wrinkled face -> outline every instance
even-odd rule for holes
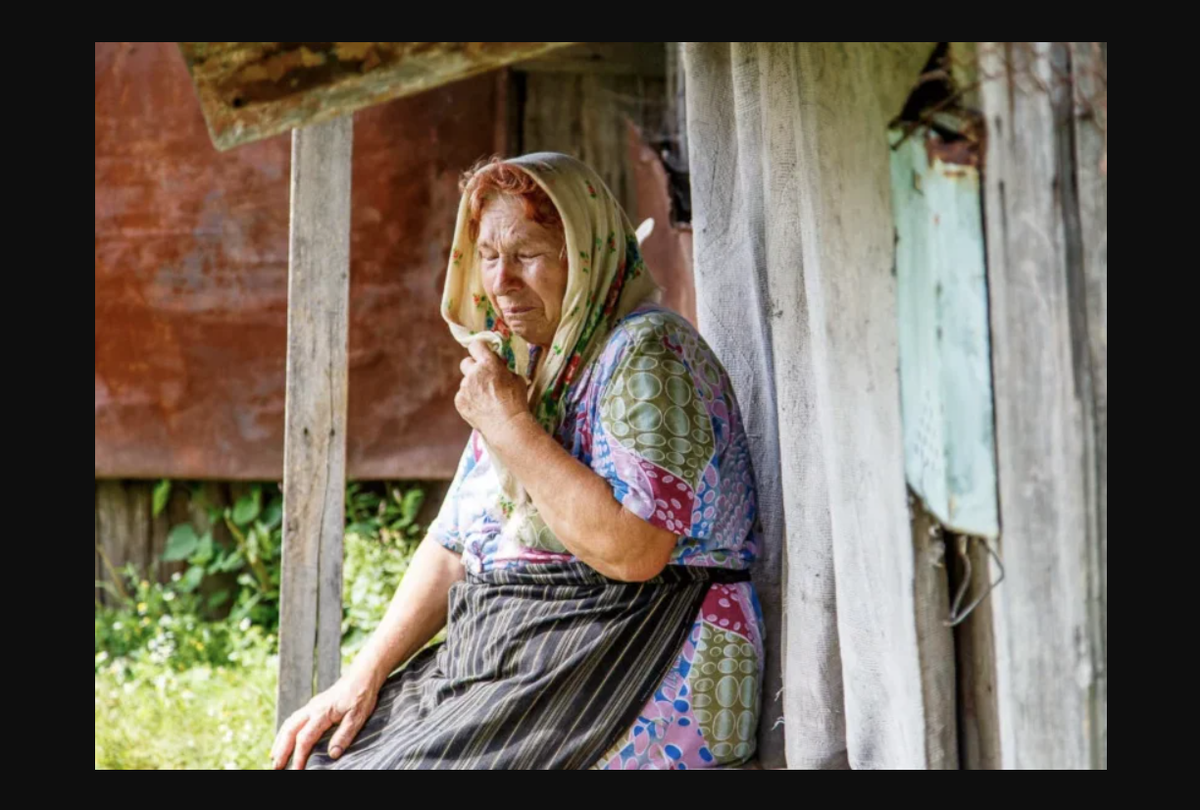
[[[568,266],[562,233],[528,219],[521,199],[501,195],[486,204],[481,214],[478,247],[484,287],[493,306],[513,332],[531,344],[543,347],[550,347],[560,321],[568,276]]]

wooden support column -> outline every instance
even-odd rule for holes
[[[1070,55],[1075,92],[1075,114],[1072,120],[1076,183],[1078,189],[1081,284],[1094,405],[1094,451],[1092,456],[1095,472],[1094,492],[1097,542],[1089,545],[1091,551],[1090,576],[1094,638],[1096,646],[1096,736],[1098,767],[1107,771],[1107,348],[1107,42],[1072,42]]]
[[[1106,766],[1106,695],[1102,561],[1106,561],[1106,492],[1101,482],[1106,429],[1106,179],[1101,176],[1101,153],[1083,154],[1094,148],[1079,109],[1080,80],[1087,75],[1077,43],[979,43],[983,104],[989,130],[986,172],[988,245],[1003,559],[1008,578],[995,594],[997,682],[1002,760],[1004,769],[1088,769]]]
[[[314,669],[318,692],[334,684],[340,671],[347,389],[351,163],[353,123],[349,116],[293,132],[289,280],[286,422],[285,430],[283,567],[281,589],[280,655],[277,724],[306,703],[314,693]]]

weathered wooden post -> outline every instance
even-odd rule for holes
[[[983,104],[989,131],[986,169],[988,250],[1003,558],[1008,579],[995,595],[997,684],[1002,759],[1004,769],[1106,769],[1106,376],[1107,196],[1104,136],[1087,109],[1086,86],[1106,60],[1098,43],[987,43],[979,43]]]
[[[317,691],[330,687],[340,674],[340,657],[347,403],[351,161],[353,122],[348,116],[293,132],[289,268],[287,378],[285,429],[283,564],[281,589],[280,664],[277,710],[277,724],[306,703],[313,693],[314,661]]]

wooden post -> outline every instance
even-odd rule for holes
[[[1097,392],[1106,378],[1106,356],[1095,357],[1095,344],[1104,344],[1106,253],[1093,254],[1099,234],[1081,224],[1081,208],[1102,212],[1106,233],[1106,188],[1089,188],[1074,145],[1077,123],[1068,43],[980,43],[983,104],[989,129],[987,167],[987,220],[1003,557],[1008,579],[995,595],[998,699],[1003,766],[1007,769],[1086,769],[1104,766],[1101,694],[1106,655],[1100,640],[1102,577],[1096,576],[1102,547],[1100,515],[1107,509],[1097,477]]]
[[[1071,44],[1071,66],[1074,83],[1075,114],[1072,120],[1079,207],[1079,227],[1082,282],[1086,312],[1086,333],[1095,405],[1094,437],[1095,493],[1098,543],[1088,545],[1092,552],[1090,570],[1094,608],[1097,651],[1097,723],[1099,767],[1107,771],[1107,356],[1107,180],[1106,167],[1107,145],[1107,69],[1106,42],[1075,42]]]
[[[998,709],[996,703],[996,676],[993,599],[989,597],[983,601],[955,631],[955,647],[957,670],[960,767],[965,770],[1000,770],[1002,766],[1000,747]],[[949,567],[952,573],[952,585],[955,592],[966,584],[969,594],[980,594],[989,587],[992,563],[991,556],[984,541],[955,536],[946,540]],[[965,555],[960,551],[965,542]]]
[[[285,437],[283,566],[281,590],[280,654],[277,724],[306,703],[313,694],[314,662],[318,692],[334,684],[340,671],[348,354],[348,324],[352,118],[345,117],[293,132]]]
[[[100,483],[96,480],[94,489],[95,503],[95,548],[94,552],[95,564],[95,580],[97,584],[95,590],[97,602],[102,604],[105,600],[105,595],[99,584],[104,578],[102,562],[99,549],[101,545],[100,500]]]
[[[954,637],[947,624],[951,600],[948,568],[953,550],[948,547],[947,536],[936,518],[926,510],[916,496],[910,494],[914,567],[915,616],[918,640],[917,645],[922,675],[922,696],[926,706],[946,708],[942,711],[928,712],[926,734],[927,768],[931,770],[954,770],[959,768],[959,752],[956,703],[957,690]]]
[[[119,576],[126,565],[132,563],[143,574],[149,561],[151,546],[151,486],[145,483],[107,480],[99,482],[97,489],[97,544],[106,562],[103,579],[111,582],[113,571]],[[126,588],[127,582],[115,583],[119,591]]]

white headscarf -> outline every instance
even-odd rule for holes
[[[574,158],[559,153],[538,153],[503,161],[531,176],[555,204],[564,225],[569,269],[561,317],[552,345],[545,351],[532,379],[530,399],[534,415],[547,431],[553,433],[560,421],[562,397],[581,370],[597,356],[615,324],[638,306],[655,297],[659,291],[641,259],[637,233],[607,187],[589,167]],[[528,378],[532,351],[525,341],[511,332],[492,308],[483,285],[478,248],[470,226],[470,188],[462,197],[441,309],[455,339],[465,347],[475,340],[484,340],[519,374]],[[500,508],[507,519],[504,530],[524,546],[555,551],[566,551],[538,516],[523,487],[507,471],[488,448],[498,479]]]

